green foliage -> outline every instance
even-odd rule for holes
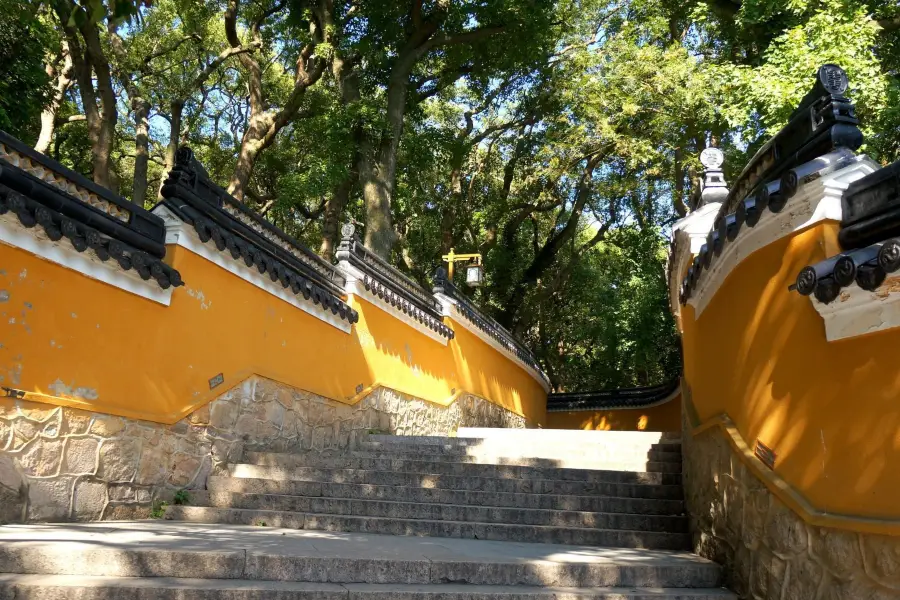
[[[35,5],[19,0],[0,0],[0,129],[30,141],[36,139],[39,128],[39,117],[51,94],[50,80],[44,69],[45,49],[52,45],[53,31],[45,22]]]
[[[191,501],[189,490],[182,489],[175,492],[173,499],[173,504],[178,505],[190,505]]]
[[[160,500],[153,503],[150,514],[150,519],[163,519],[165,516],[166,509],[168,505],[168,502]]]
[[[681,216],[699,173],[698,152],[713,143],[726,152],[726,175],[733,178],[759,146],[783,125],[822,63],[833,62],[847,69],[870,156],[885,163],[900,157],[900,10],[892,0],[629,0],[613,3],[597,0],[424,2],[421,16],[412,11],[417,4],[374,0],[319,3],[240,0],[237,34],[241,43],[259,42],[249,53],[260,67],[262,120],[272,119],[287,102],[296,102],[297,113],[259,152],[244,200],[276,225],[316,249],[323,240],[328,201],[350,190],[338,220],[366,220],[359,166],[399,140],[396,171],[385,176],[393,186],[390,216],[398,237],[391,260],[426,287],[445,250],[483,253],[487,275],[483,289],[466,291],[483,309],[512,329],[537,355],[557,388],[567,390],[653,384],[670,378],[680,370],[679,341],[668,311],[664,268],[671,224]],[[227,57],[198,84],[198,77],[231,46],[224,29],[226,3],[216,0],[154,0],[151,5],[131,0],[76,0],[72,18],[100,20],[101,45],[109,60],[119,107],[113,171],[121,182],[133,181],[137,130],[130,95],[139,94],[151,104],[149,188],[155,191],[163,177],[170,135],[190,144],[214,180],[229,185],[250,117],[248,89],[254,72],[240,56]],[[63,25],[29,3],[0,0],[0,126],[33,141],[50,91],[43,62],[59,54]],[[51,154],[78,172],[91,172],[91,137],[85,122],[67,122],[84,111],[76,82],[63,99]],[[326,34],[314,49],[325,75],[300,97],[292,97],[299,51],[321,25]],[[429,27],[435,36],[411,54],[410,44]],[[176,107],[184,106],[180,131],[169,130]],[[122,52],[113,52],[113,30],[123,39]],[[390,94],[406,97],[388,114]],[[406,72],[397,68],[401,56],[412,60]],[[323,19],[320,11],[333,4],[333,18]]]

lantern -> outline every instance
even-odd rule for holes
[[[479,287],[482,285],[483,277],[483,268],[481,264],[473,263],[468,266],[466,272],[466,282],[469,287]]]

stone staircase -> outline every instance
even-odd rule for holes
[[[190,505],[168,506],[164,522],[114,523],[67,526],[66,543],[59,544],[60,532],[31,525],[0,529],[0,572],[15,575],[0,575],[0,598],[104,600],[110,598],[245,600],[255,599],[482,600],[523,598],[569,600],[732,599],[736,596],[719,588],[720,567],[687,552],[691,542],[682,505],[680,441],[660,434],[462,429],[458,438],[370,436],[347,454],[290,454],[245,452],[243,462],[208,480],[208,491],[192,494]],[[58,543],[39,545],[21,543],[46,535]]]

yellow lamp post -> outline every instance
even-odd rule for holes
[[[478,287],[482,284],[483,278],[483,274],[482,255],[478,253],[460,254],[455,254],[455,249],[451,248],[449,253],[442,256],[442,260],[448,263],[448,273],[451,283],[454,275],[454,266],[456,262],[467,262],[471,263],[466,267],[466,283],[471,287]]]

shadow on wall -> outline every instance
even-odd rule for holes
[[[821,511],[870,517],[897,518],[900,514],[896,500],[900,487],[900,471],[889,467],[900,463],[900,405],[896,402],[900,386],[900,355],[895,351],[900,335],[894,330],[828,343],[823,322],[808,298],[786,291],[802,267],[824,259],[833,247],[838,225],[829,223],[774,243],[748,257],[731,274],[696,322],[692,306],[684,307],[685,372],[693,392],[693,402],[701,423],[723,412],[729,415],[752,448],[758,439],[776,452],[775,470]]]

